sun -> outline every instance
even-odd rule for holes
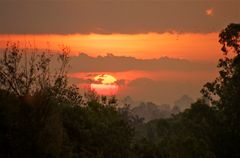
[[[95,82],[96,81],[99,81],[103,84],[111,84],[116,82],[118,80],[116,78],[110,75],[106,74],[101,74],[103,75],[98,75],[94,77]]]
[[[102,75],[98,75],[94,77],[94,81],[93,82],[90,86],[91,90],[95,91],[98,95],[104,95],[109,96],[116,95],[116,94],[118,91],[118,85],[116,83],[117,79],[111,75],[105,74],[100,74]]]

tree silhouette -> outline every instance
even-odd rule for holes
[[[7,157],[12,158],[23,157],[27,158],[34,157],[56,158],[63,157],[69,158],[90,157],[113,157],[117,158],[125,157],[129,157],[131,148],[130,147],[133,131],[131,124],[130,117],[122,109],[117,109],[117,101],[115,97],[109,98],[102,97],[102,99],[94,93],[86,94],[84,99],[79,92],[77,87],[68,83],[67,74],[69,48],[63,48],[62,53],[58,56],[59,68],[55,71],[50,70],[52,65],[51,58],[47,52],[38,52],[34,48],[32,54],[27,54],[26,49],[21,49],[17,43],[8,44],[0,59],[0,157]]]
[[[219,72],[219,76],[212,82],[205,84],[202,90],[203,98],[192,104],[191,108],[168,119],[154,120],[137,128],[138,133],[136,141],[134,146],[136,157],[152,157],[173,158],[178,157],[183,158],[190,157],[188,158],[197,157],[207,157],[212,158],[216,157],[220,158],[231,157],[235,158],[240,157],[239,147],[240,145],[240,24],[229,24],[219,35],[219,41],[222,46],[222,49],[224,57],[220,59],[218,64]],[[206,102],[207,97],[212,103]]]
[[[218,77],[212,82],[207,83],[202,90],[203,94],[207,97],[212,101],[212,105],[217,108],[221,118],[222,126],[226,129],[222,129],[226,132],[223,138],[225,142],[224,146],[225,150],[221,150],[223,151],[222,155],[234,157],[240,157],[240,154],[237,147],[240,145],[240,85],[240,24],[230,24],[221,32],[219,36],[220,40],[219,41],[222,45],[222,49],[224,57],[219,60],[218,68],[220,69],[219,73],[219,77]]]

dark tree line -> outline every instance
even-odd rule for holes
[[[68,84],[67,75],[69,49],[64,47],[58,59],[59,63],[59,68],[53,72],[51,69],[51,56],[46,52],[27,54],[25,49],[20,49],[17,43],[9,44],[0,57],[0,157],[11,158],[21,157],[26,158],[34,157],[45,158],[128,158],[223,158],[227,157],[236,158],[240,157],[239,147],[240,145],[240,24],[230,24],[219,35],[219,41],[222,46],[223,58],[218,61],[219,75],[213,82],[206,83],[202,90],[203,98],[192,104],[191,108],[188,109],[167,119],[159,119],[151,121],[147,123],[142,123],[142,120],[129,114],[127,107],[122,108],[118,108],[116,97],[109,98],[97,96],[95,93],[90,92],[83,96],[78,91],[76,86]]]
[[[38,52],[35,50],[33,54],[27,54],[26,49],[21,49],[17,43],[10,43],[1,55],[0,66],[0,157],[12,158],[17,157],[29,158],[36,157],[42,158],[73,157],[79,158],[80,157],[128,157],[130,152],[130,144],[133,133],[132,123],[127,115],[124,108],[118,109],[116,105],[117,103],[115,98],[98,97],[95,93],[89,92],[84,96],[80,95],[76,86],[68,84],[67,75],[69,48],[64,48],[58,58],[59,63],[59,67],[56,71],[51,70],[51,56],[46,52]]]

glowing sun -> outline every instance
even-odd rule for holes
[[[92,84],[90,86],[91,90],[95,91],[98,95],[104,95],[108,96],[115,95],[117,93],[118,89],[118,85],[116,83],[117,79],[114,77],[110,75],[106,74],[101,74],[103,75],[98,75],[94,77],[94,83],[90,83]]]

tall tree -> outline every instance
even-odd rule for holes
[[[219,70],[219,76],[212,82],[207,83],[204,87],[202,91],[204,95],[209,98],[212,102],[212,106],[216,108],[220,114],[219,118],[222,122],[222,125],[224,133],[223,140],[222,140],[224,148],[221,155],[225,156],[236,157],[240,157],[240,153],[238,149],[240,145],[240,24],[230,24],[221,32],[219,36],[220,40],[219,41],[222,46],[223,56],[219,61],[218,66]]]

